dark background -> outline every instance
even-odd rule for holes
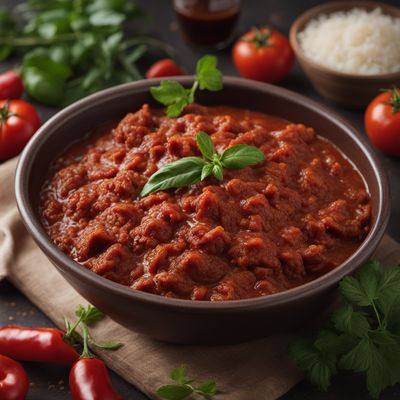
[[[177,51],[177,60],[188,72],[193,73],[196,60],[203,54],[187,46],[180,38],[170,0],[136,0],[148,17],[140,22],[141,29],[172,45]],[[238,36],[253,26],[269,25],[287,34],[291,24],[298,15],[307,9],[325,1],[307,0],[298,1],[280,0],[244,0],[242,4],[242,12],[237,31]],[[29,363],[24,363],[30,378],[31,385],[27,400],[63,400],[70,399],[68,388],[68,369],[63,367]],[[29,326],[52,326],[51,321],[7,281],[2,281],[0,285],[0,326],[8,324],[17,324]],[[285,400],[299,400],[368,399],[364,378],[358,374],[340,374],[334,381],[328,393],[322,393],[305,382],[299,384],[281,398]],[[290,75],[281,85],[312,98],[338,112],[357,128],[361,136],[365,134],[363,124],[363,112],[343,109],[328,102],[317,94],[296,64]],[[400,202],[400,159],[381,155],[382,161],[389,176],[392,194],[392,210],[388,233],[400,242],[400,210],[397,206]],[[116,375],[112,374],[113,385],[125,399],[144,400],[148,398]],[[225,75],[237,75],[231,60],[230,48],[218,53],[219,65]],[[382,396],[383,400],[400,399],[400,386],[385,390]],[[38,105],[43,120],[47,119],[58,110]],[[18,60],[0,64],[0,70],[4,70],[18,64]],[[0,6],[12,6],[21,1],[10,0],[0,0]],[[400,6],[400,0],[392,0],[386,2]]]

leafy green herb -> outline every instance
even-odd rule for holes
[[[66,332],[64,336],[64,339],[69,342],[73,343],[75,338],[77,334],[76,332],[79,327],[83,332],[87,334],[88,338],[96,347],[109,350],[116,350],[122,347],[124,345],[118,342],[112,341],[108,341],[96,342],[91,338],[88,327],[93,324],[103,319],[105,315],[93,305],[89,304],[85,307],[81,304],[76,307],[75,314],[78,318],[72,326],[71,322],[66,318],[64,318],[66,326]]]
[[[126,37],[125,23],[139,17],[141,13],[134,0],[28,0],[14,7],[12,12],[0,8],[0,61],[5,59],[13,53],[24,55],[21,71],[28,94],[36,100],[47,105],[56,106],[66,105],[74,101],[104,88],[143,78],[136,64],[149,48],[156,48],[171,54],[171,48],[156,39],[140,35]]]
[[[168,400],[182,400],[195,393],[207,398],[214,396],[217,392],[217,387],[215,381],[209,381],[199,384],[198,384],[193,380],[187,378],[187,372],[186,367],[182,366],[174,369],[170,375],[171,379],[176,383],[161,386],[156,393],[163,399]]]
[[[188,186],[195,184],[203,180],[212,175],[217,179],[223,181],[223,168],[233,169],[237,169],[256,164],[264,161],[265,157],[262,151],[253,146],[241,144],[229,148],[222,153],[217,153],[210,137],[204,132],[200,131],[196,136],[197,145],[204,158],[198,157],[185,157],[162,167],[152,175],[140,193],[142,197],[157,191]]]
[[[339,369],[365,373],[367,387],[371,397],[378,398],[383,389],[400,382],[400,266],[381,268],[379,263],[375,261],[369,261],[361,270],[357,278],[351,277],[345,277],[340,283],[340,290],[342,297],[342,305],[332,316],[333,327],[321,329],[315,339],[298,339],[290,345],[290,355],[301,370],[305,371],[310,381],[323,390],[327,390],[333,377]]]
[[[172,117],[178,117],[187,105],[194,102],[194,96],[198,88],[202,90],[217,91],[221,90],[223,86],[221,73],[217,68],[217,60],[216,56],[206,55],[199,59],[197,63],[195,80],[191,88],[192,89],[187,89],[177,82],[169,80],[163,80],[159,87],[150,87],[150,92],[155,99],[167,107],[167,116]]]

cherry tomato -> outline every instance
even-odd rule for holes
[[[17,362],[5,356],[0,355],[0,400],[24,400],[28,391],[29,385],[29,381],[26,373],[23,367]]]
[[[146,78],[152,78],[161,77],[174,76],[185,75],[185,73],[173,60],[169,59],[161,59],[150,66],[150,67],[146,73]]]
[[[293,65],[294,59],[294,54],[290,44],[287,38],[279,32],[266,28],[258,29],[254,28],[241,37],[235,44],[233,48],[233,59],[237,69],[243,77],[256,80],[272,83],[276,83],[282,80],[289,72]]]
[[[39,116],[34,107],[28,103],[22,100],[2,100],[0,103],[0,161],[3,161],[19,154],[29,140],[39,127],[41,123]]]
[[[13,99],[20,98],[24,90],[23,82],[20,76],[13,70],[10,70],[0,75],[0,99]]]
[[[400,156],[400,88],[394,88],[383,92],[374,99],[372,101],[367,108],[365,115],[365,128],[368,136],[372,143],[380,150],[388,154]]]

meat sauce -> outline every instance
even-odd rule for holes
[[[254,112],[225,107],[188,106],[181,117],[174,119],[164,116],[161,110],[152,110],[145,104],[139,111],[126,115],[115,127],[73,146],[56,161],[41,194],[41,212],[45,228],[56,245],[64,252],[85,267],[106,278],[138,290],[175,298],[216,301],[248,298],[273,294],[305,283],[337,267],[356,250],[370,229],[371,208],[370,199],[361,176],[333,145],[316,134],[313,128],[293,124],[278,118]],[[140,199],[138,195],[148,179],[161,166],[187,156],[200,156],[194,137],[200,130],[209,134],[218,152],[239,143],[256,146],[264,152],[266,159],[263,163],[238,170],[224,170],[224,180],[220,182],[211,177],[190,187],[157,192]]]

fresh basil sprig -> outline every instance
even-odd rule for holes
[[[178,117],[187,105],[194,102],[194,95],[198,88],[202,90],[217,91],[221,90],[223,86],[221,73],[217,68],[217,60],[216,56],[206,55],[199,59],[197,63],[195,80],[191,89],[187,89],[177,82],[176,81],[166,80],[161,81],[160,87],[150,87],[150,92],[155,99],[167,107],[166,113],[168,117]]]
[[[223,180],[223,169],[239,169],[262,162],[265,158],[264,153],[256,147],[243,144],[233,146],[221,153],[216,152],[211,138],[204,132],[201,131],[196,134],[196,143],[204,158],[198,157],[185,157],[162,167],[155,173],[150,178],[140,193],[141,197],[157,191],[188,186],[195,184],[203,180],[212,175],[219,180]]]
[[[191,394],[195,393],[200,395],[206,398],[210,398],[217,393],[217,387],[215,381],[208,381],[201,384],[196,384],[194,380],[187,378],[187,372],[186,367],[182,366],[174,369],[171,373],[170,376],[175,383],[161,386],[156,393],[163,399],[168,400],[183,400],[190,396]]]

